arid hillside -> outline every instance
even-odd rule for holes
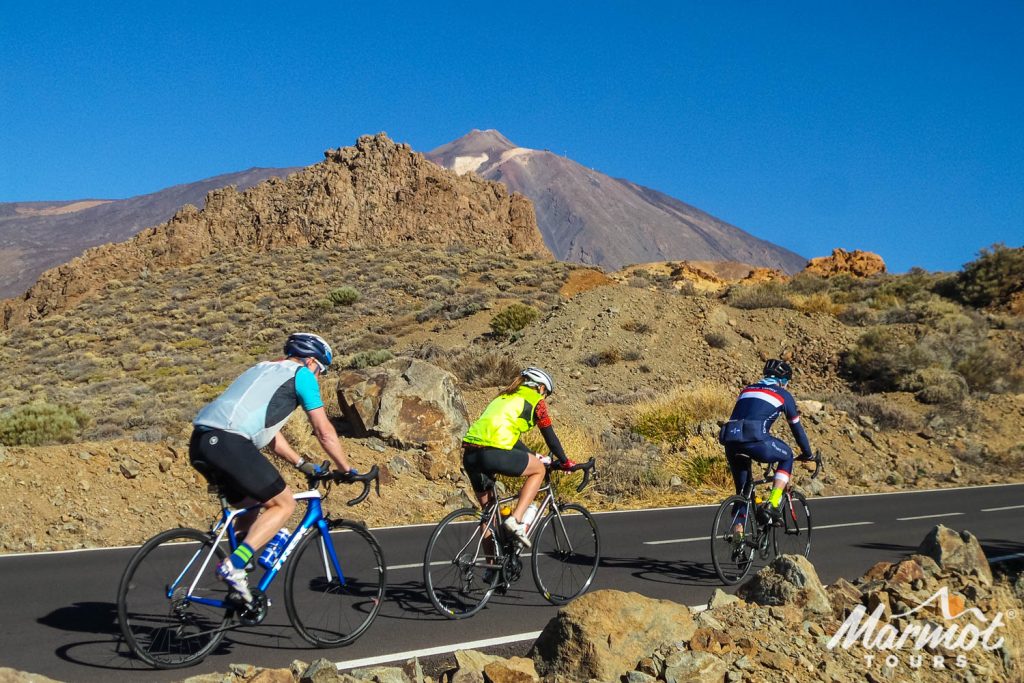
[[[472,416],[520,366],[536,363],[553,371],[559,388],[551,402],[559,433],[574,459],[597,456],[600,474],[587,502],[601,508],[713,501],[731,486],[715,434],[742,383],[756,379],[764,358],[783,355],[798,368],[791,387],[801,404],[812,443],[828,460],[826,476],[814,482],[795,477],[813,495],[984,483],[1017,479],[1024,459],[1023,322],[994,303],[983,310],[961,303],[964,293],[975,295],[993,263],[1018,252],[991,252],[957,275],[813,276],[729,284],[714,292],[678,287],[672,276],[636,269],[622,283],[591,269],[527,255],[500,254],[486,247],[406,245],[386,247],[284,247],[270,251],[226,248],[188,264],[115,280],[65,311],[0,334],[0,361],[5,369],[0,397],[0,551],[130,543],[172,524],[202,525],[212,504],[187,462],[189,420],[249,363],[277,355],[287,331],[312,328],[336,343],[339,367],[371,368],[398,354],[420,358],[451,372]],[[376,438],[351,437],[334,397],[337,374],[325,377],[321,388],[358,465],[381,464],[387,473],[382,494],[357,510],[374,524],[433,520],[465,500],[466,482],[457,474],[429,479],[412,466],[416,456]],[[316,445],[298,415],[288,427],[291,439],[314,458]],[[1003,294],[985,285],[993,301]]]
[[[502,185],[445,171],[412,151],[408,145],[394,143],[383,134],[361,137],[354,146],[325,152],[326,160],[283,179],[273,178],[241,193],[231,187],[211,192],[202,210],[186,205],[167,223],[145,231],[126,242],[96,247],[68,263],[46,272],[22,297],[5,301],[0,308],[4,328],[15,326],[67,309],[114,280],[127,280],[159,270],[187,266],[216,251],[234,247],[258,253],[286,246],[329,247],[358,244],[391,245],[412,242],[427,244],[466,244],[503,252],[549,255],[536,226],[532,205],[523,197],[509,194]]]

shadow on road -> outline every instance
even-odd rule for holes
[[[632,575],[641,580],[660,583],[701,586],[720,585],[719,581],[711,563],[683,559],[675,560],[666,560],[647,557],[605,557],[601,558],[601,567],[620,569],[633,569]],[[753,570],[757,569],[757,564]]]

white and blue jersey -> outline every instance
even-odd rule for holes
[[[287,359],[261,362],[244,372],[217,398],[202,408],[192,424],[198,428],[217,429],[247,437],[258,448],[263,448],[271,441],[300,404],[307,413],[324,406],[315,375],[303,365]]]

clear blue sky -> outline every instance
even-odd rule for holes
[[[762,237],[812,257],[838,246],[879,252],[895,272],[917,265],[933,270],[956,269],[993,241],[1020,247],[1024,236],[1024,2],[860,2],[540,3],[424,2],[54,3],[1,1],[0,12],[0,201],[125,197],[246,167],[302,165],[317,162],[325,148],[351,144],[359,134],[382,131],[425,152],[476,128],[496,128],[521,146],[552,149],[598,170],[664,191]]]

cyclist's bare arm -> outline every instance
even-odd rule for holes
[[[281,432],[278,432],[270,444],[270,448],[276,455],[286,460],[294,466],[296,466],[301,462],[302,458],[292,447],[287,441]]]
[[[338,438],[336,430],[327,416],[325,408],[321,407],[306,413],[318,441],[323,449],[333,461],[336,468],[344,472],[349,472],[351,466]]]

